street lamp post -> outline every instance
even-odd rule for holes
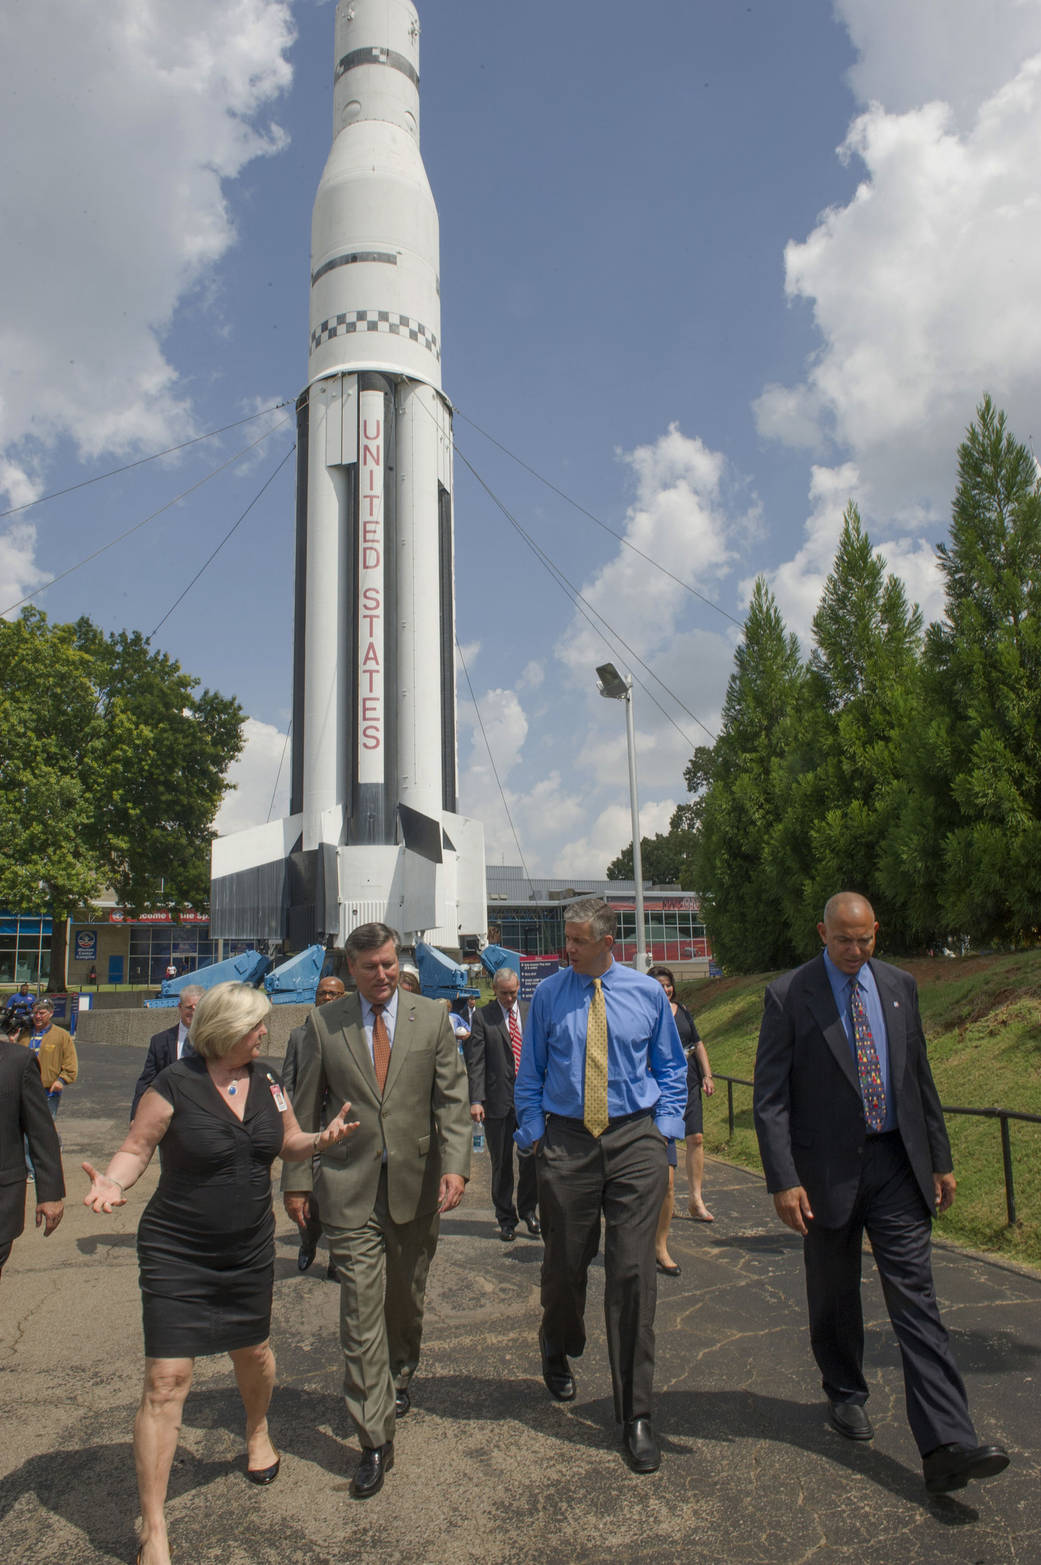
[[[596,668],[601,696],[625,702],[633,851],[633,874],[635,889],[636,951],[636,970],[644,973],[647,967],[643,888],[635,741],[631,675],[621,676],[613,664],[609,663]]]

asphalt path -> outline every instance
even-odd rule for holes
[[[174,1559],[187,1565],[339,1565],[343,1560],[468,1565],[699,1561],[723,1565],[791,1565],[808,1561],[890,1565],[1035,1565],[1041,1555],[1038,1423],[1041,1362],[1041,1275],[937,1245],[936,1285],[981,1436],[1008,1445],[1014,1461],[1004,1476],[936,1500],[928,1498],[904,1414],[899,1359],[869,1257],[865,1257],[866,1370],[876,1437],[870,1445],[849,1443],[829,1429],[807,1338],[799,1241],[777,1223],[760,1178],[711,1161],[705,1185],[715,1224],[675,1220],[670,1243],[683,1275],[659,1279],[656,1423],[665,1455],[657,1475],[633,1476],[620,1456],[603,1335],[601,1262],[591,1269],[587,1353],[575,1364],[578,1398],[566,1406],[552,1403],[541,1382],[536,1341],[541,1243],[521,1234],[511,1246],[498,1241],[490,1203],[487,1156],[480,1156],[463,1206],[445,1221],[428,1291],[424,1352],[408,1417],[398,1425],[395,1466],[378,1497],[359,1503],[348,1492],[358,1450],[340,1396],[337,1287],[325,1281],[324,1248],[308,1274],[297,1274],[295,1229],[279,1215],[272,1338],[279,1365],[271,1428],[284,1460],[277,1484],[260,1490],[245,1481],[241,1410],[225,1357],[199,1360],[171,1482],[168,1514]],[[46,1242],[30,1223],[0,1280],[0,1560],[6,1565],[88,1565],[133,1560],[136,1503],[130,1431],[141,1379],[141,1338],[134,1231],[156,1174],[150,1169],[121,1211],[104,1220],[82,1207],[81,1159],[103,1164],[123,1135],[140,1052],[115,1045],[83,1044],[80,1079],[66,1096],[59,1121],[71,1194],[63,1224]]]

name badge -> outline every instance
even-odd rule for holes
[[[275,1080],[269,1074],[268,1078],[270,1088],[274,1101],[279,1112],[283,1113],[288,1109],[288,1104],[285,1096],[279,1083]]]

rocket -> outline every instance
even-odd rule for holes
[[[297,403],[298,437],[291,796],[289,817],[213,842],[211,936],[286,940],[294,950],[315,940],[342,942],[357,924],[384,919],[403,934],[458,948],[464,934],[483,936],[487,924],[483,827],[457,813],[452,408],[442,389],[438,215],[419,148],[419,18],[412,0],[339,0],[335,17],[333,142],[312,209],[308,382]]]

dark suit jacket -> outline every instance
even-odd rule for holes
[[[37,1203],[61,1200],[65,1194],[59,1139],[49,1110],[37,1060],[30,1050],[0,1039],[0,1244],[7,1244],[23,1232],[27,1175],[22,1137],[27,1137],[35,1171]]]
[[[150,1041],[145,1064],[135,1087],[132,1105],[131,1120],[135,1115],[140,1099],[155,1077],[164,1069],[175,1062],[179,1023],[155,1035]]]
[[[867,1130],[854,1055],[837,1010],[823,959],[823,954],[776,981],[767,989],[755,1068],[754,1119],[769,1192],[805,1187],[818,1225],[840,1228],[849,1218],[857,1192]],[[902,970],[873,959],[870,963],[886,1020],[891,1088],[898,1128],[928,1211],[933,1213],[935,1200],[933,1174],[952,1171],[951,1152],[939,1100],[929,1066],[914,979]]]
[[[441,1173],[469,1176],[472,1139],[464,1068],[445,1008],[437,1002],[399,990],[397,1016],[385,1089],[380,1095],[362,1022],[360,1000],[355,992],[316,1008],[305,1023],[299,1050],[294,1106],[301,1129],[318,1131],[326,1095],[334,1113],[348,1100],[360,1128],[321,1156],[319,1195],[323,1217],[333,1227],[360,1228],[374,1211],[384,1146],[387,1153],[387,1200],[392,1222],[402,1224],[437,1211]],[[312,1190],[311,1160],[285,1165],[281,1187],[288,1192]]]
[[[469,1039],[463,1046],[468,1071],[471,1103],[482,1103],[487,1118],[505,1118],[514,1110],[515,1061],[508,1028],[497,999],[475,1010]],[[521,1001],[519,1007],[522,1030],[528,1013],[528,1002]]]

